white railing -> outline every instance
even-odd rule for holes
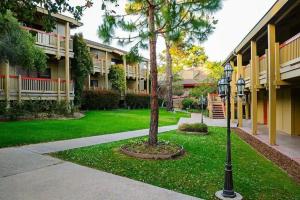
[[[93,73],[98,72],[102,74],[106,72],[106,63],[104,59],[100,59],[93,57]]]
[[[126,68],[127,66],[126,72],[128,77],[136,77],[136,73],[137,75],[136,71],[136,67],[134,66],[127,65]]]
[[[65,36],[57,34],[58,33],[49,32],[48,34],[47,32],[32,28],[23,26],[22,28],[28,31],[34,36],[35,36],[36,42],[35,40],[36,44],[37,44],[41,46],[45,46],[58,49],[59,50],[64,50],[65,48]],[[70,51],[73,51],[73,41],[70,37],[69,45]]]

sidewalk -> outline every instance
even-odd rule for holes
[[[70,149],[117,141],[147,135],[148,129],[141,130],[82,138],[23,146],[17,147],[0,149],[0,200],[37,200],[41,199],[46,200],[78,200],[129,200],[133,199],[154,200],[197,200],[198,198],[193,197],[126,178],[64,161],[42,154]],[[178,125],[159,127],[159,133],[177,129]]]

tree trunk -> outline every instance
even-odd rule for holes
[[[173,93],[173,89],[172,84],[173,80],[172,63],[172,58],[170,52],[170,42],[168,41],[167,40],[165,36],[166,53],[166,78],[167,98],[167,109],[168,111],[172,111],[173,109],[173,97],[172,99]]]
[[[157,145],[158,121],[159,114],[158,97],[157,89],[158,89],[157,71],[156,52],[156,42],[155,23],[154,14],[155,8],[153,0],[149,0],[148,17],[148,23],[150,35],[149,42],[150,56],[150,60],[151,82],[151,118],[150,122],[149,139],[148,144],[153,146]]]

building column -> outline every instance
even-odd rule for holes
[[[65,25],[65,73],[66,89],[66,101],[69,102],[70,102],[70,74],[69,51],[70,32],[70,28],[69,23],[68,21]]]
[[[109,69],[108,56],[108,52],[105,52],[105,87],[108,91],[108,77]]]
[[[125,78],[124,76],[125,82],[125,87],[124,94],[128,93],[127,92],[127,71],[126,67],[127,65],[126,61],[126,57],[127,56],[123,55],[123,62],[124,70]]]
[[[140,65],[136,64],[136,90],[138,94],[139,92],[139,66]]]
[[[90,80],[90,74],[88,74],[88,90],[90,90],[91,83],[90,82],[91,78]]]
[[[257,134],[257,82],[258,76],[257,78],[258,72],[257,74],[258,69],[257,62],[257,46],[255,41],[251,41],[251,110],[252,130],[252,134],[255,135]]]
[[[147,94],[149,94],[149,67],[150,63],[148,61],[147,65],[146,78]]]
[[[269,132],[269,142],[272,146],[276,144],[276,94],[275,73],[275,45],[276,37],[275,26],[270,24],[268,24],[268,81],[269,101],[269,106],[268,120]]]
[[[2,61],[4,62],[0,63],[1,65],[1,69],[3,66],[4,70],[4,74],[5,78],[4,83],[4,88],[5,98],[7,105],[7,107],[9,107],[10,95],[10,88],[9,90],[10,86],[9,73],[10,72],[9,67],[9,61]]]
[[[238,97],[237,100],[237,111],[238,123],[238,127],[242,127],[243,125],[243,108],[242,110],[243,105],[242,98]],[[243,55],[239,54],[237,56],[237,73],[238,77],[237,77],[238,79],[241,75],[243,78],[243,71],[242,60],[242,56]]]
[[[231,88],[231,99],[230,97],[231,105],[231,122],[234,122],[235,118],[235,101],[234,101],[236,94],[235,95],[236,89],[236,85],[235,87],[236,81],[236,73],[237,72],[233,71],[232,75]],[[234,62],[231,61],[230,63],[234,70],[235,67],[234,66]]]

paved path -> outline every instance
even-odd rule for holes
[[[65,200],[69,199],[76,200],[130,200],[134,199],[153,200],[196,200],[197,198],[185,195],[144,183],[104,172],[57,159],[43,154],[52,152],[110,142],[146,135],[148,134],[148,129],[133,131],[83,138],[30,145],[20,147],[0,149],[0,200],[37,200],[41,199],[46,200]],[[177,125],[158,128],[160,133],[176,129]]]

